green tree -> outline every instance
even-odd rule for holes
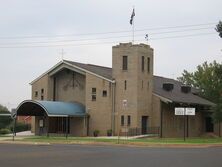
[[[181,77],[178,78],[178,80],[185,84],[191,85],[192,86],[200,90],[199,95],[215,103],[217,105],[212,108],[214,109],[213,118],[216,124],[217,123],[221,123],[222,121],[222,64],[218,63],[215,60],[211,63],[204,62],[202,65],[198,65],[196,71],[192,72],[187,72],[189,71],[184,70]]]
[[[4,116],[0,116],[0,129],[6,128],[12,121],[11,117]],[[0,113],[5,114],[10,113],[7,108],[1,105],[0,106]]]
[[[218,32],[220,37],[222,38],[222,21],[219,21],[219,22],[216,26],[215,30]]]

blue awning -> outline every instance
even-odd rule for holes
[[[17,115],[24,116],[45,116],[45,114],[50,117],[69,117],[67,116],[76,117],[82,117],[86,116],[86,113],[85,106],[79,103],[74,102],[72,103],[56,101],[42,101],[28,100],[24,100],[17,108]]]

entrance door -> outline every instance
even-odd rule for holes
[[[211,117],[206,117],[205,120],[205,124],[206,132],[213,132],[214,130],[214,125]]]
[[[142,134],[147,134],[147,127],[148,123],[147,125],[148,117],[149,116],[142,116]]]

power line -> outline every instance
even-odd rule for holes
[[[128,42],[130,41],[123,41],[117,40],[119,41],[105,42],[90,43],[74,44],[67,44],[51,45],[34,45],[18,46],[0,46],[0,48],[29,48],[46,47],[58,47],[73,46],[73,47],[76,46],[93,45],[106,44],[110,44],[118,42],[119,43]],[[200,33],[198,34],[193,34],[177,36],[173,36],[157,38],[152,38],[149,40],[158,40],[165,39],[180,38],[193,37],[197,36],[201,36],[212,35],[216,33]],[[143,40],[135,40],[135,42],[141,42],[145,40]]]
[[[78,39],[61,40],[51,41],[37,41],[21,42],[17,42],[11,43],[13,42],[7,43],[0,43],[0,45],[13,45],[36,44],[53,43],[71,42],[73,42],[88,41],[97,40],[101,40],[117,38],[122,38],[131,37],[131,35],[124,35],[120,36],[114,36],[102,37],[94,38]],[[190,29],[178,30],[172,31],[168,31],[153,33],[149,33],[149,35],[156,35],[165,34],[176,33],[192,31],[207,30],[212,29],[213,31],[213,28],[211,27],[208,27],[204,28],[200,28]],[[145,35],[143,34],[139,34],[135,35],[135,37],[142,37]]]
[[[98,35],[111,34],[120,33],[124,33],[131,32],[131,30],[121,30],[123,31],[119,31],[103,32],[86,33],[78,34],[68,34],[52,35],[40,35],[24,36],[18,36],[4,37],[0,37],[0,39],[22,39],[39,38],[55,38],[64,37],[77,36],[81,36]],[[213,23],[196,24],[188,25],[172,26],[164,27],[148,28],[143,29],[139,29],[135,30],[135,32],[144,31],[148,31],[146,30],[153,31],[165,29],[170,29],[181,28],[196,27],[210,25],[216,25],[217,23],[215,22]]]

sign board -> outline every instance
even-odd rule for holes
[[[127,107],[127,100],[123,100],[123,107]]]
[[[17,116],[16,109],[12,109],[11,112],[11,117],[12,119],[16,119]]]
[[[185,108],[185,115],[195,115],[195,108]]]
[[[43,120],[39,120],[39,127],[41,127],[42,129],[43,125]]]
[[[175,108],[175,115],[184,115],[185,111],[185,108],[179,107],[177,108]]]

